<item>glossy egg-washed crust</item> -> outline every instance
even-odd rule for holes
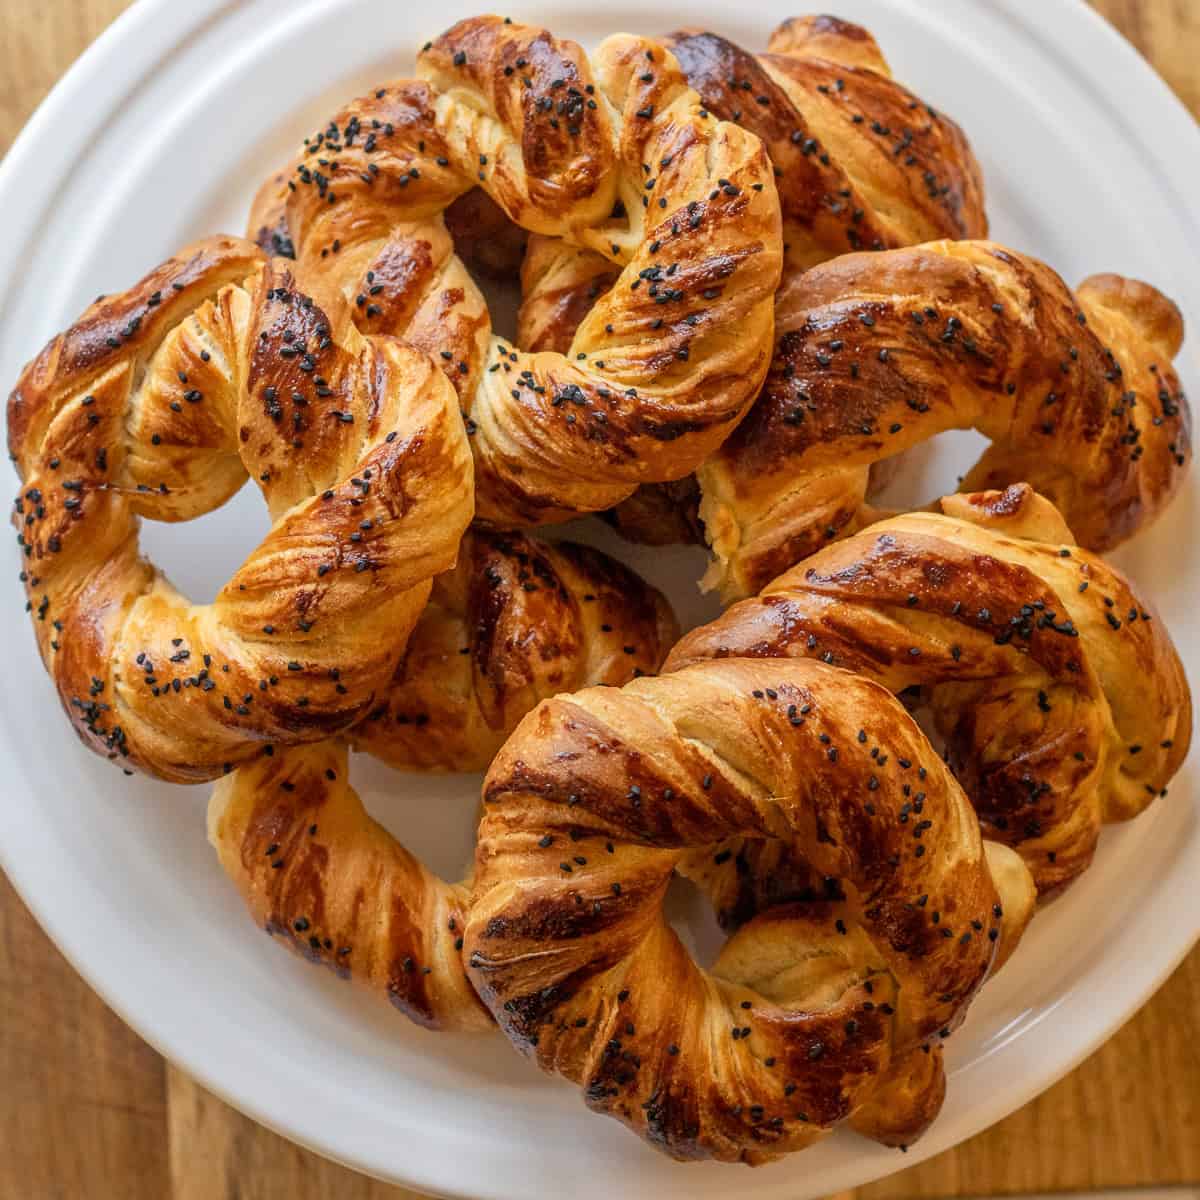
[[[1147,284],[1107,274],[1089,278],[1073,293],[1050,267],[992,243],[946,241],[882,253],[848,255],[787,280],[777,300],[777,350],[764,391],[741,427],[700,470],[701,514],[716,559],[708,578],[727,600],[750,594],[822,544],[872,519],[867,493],[871,466],[951,428],[975,428],[992,443],[962,482],[966,491],[1028,482],[1057,506],[1081,544],[1100,551],[1119,544],[1157,517],[1182,484],[1191,455],[1190,411],[1171,363],[1182,343],[1183,323],[1176,305]]]
[[[183,250],[126,292],[99,300],[26,367],[8,401],[8,444],[22,481],[13,516],[38,648],[74,727],[88,746],[126,766],[178,781],[209,779],[272,743],[315,741],[344,729],[365,714],[394,671],[406,635],[424,606],[433,576],[451,566],[472,510],[471,460],[452,390],[426,357],[390,337],[363,337],[339,302],[322,309],[295,288],[288,262],[269,259],[250,242],[216,237]],[[274,520],[270,532],[209,605],[191,605],[138,551],[138,519],[185,520],[217,508],[249,475],[259,484]]]
[[[352,732],[353,745],[401,769],[483,771],[522,717],[544,698],[592,685],[619,686],[640,675],[656,673],[680,631],[666,599],[635,573],[597,550],[570,542],[548,544],[518,533],[473,532],[464,539],[457,568],[438,579],[385,697]]]
[[[1042,892],[1066,884],[1090,865],[1102,823],[1132,818],[1162,793],[1189,751],[1192,703],[1184,672],[1167,630],[1150,604],[1119,571],[1077,545],[1058,512],[1025,484],[1004,490],[945,497],[939,513],[916,513],[889,519],[823,549],[769,584],[758,597],[738,603],[715,621],[686,635],[671,653],[666,670],[719,658],[816,658],[881,683],[895,693],[917,687],[947,743],[950,764],[977,809],[985,834],[1019,851]],[[748,881],[761,868],[787,896],[792,887],[772,863],[740,866],[731,860],[725,870]],[[735,909],[741,890],[727,879],[719,908]],[[751,899],[752,911],[771,897]]]
[[[710,115],[660,42],[622,35],[607,39],[590,62],[578,46],[539,29],[482,16],[461,22],[421,50],[418,80],[390,84],[353,103],[312,138],[292,170],[267,182],[255,206],[250,229],[267,244],[292,250],[312,288],[333,287],[352,301],[359,328],[400,334],[434,355],[456,384],[475,456],[479,519],[497,528],[534,525],[612,506],[642,483],[686,476],[727,437],[759,389],[771,354],[773,301],[782,260],[779,206],[769,161],[757,137]],[[491,333],[485,302],[455,252],[441,213],[474,186],[480,188],[520,225],[597,251],[617,280],[559,352],[522,353]]]
[[[663,39],[710,113],[758,135],[770,156],[780,200],[785,250],[785,276],[853,250],[883,250],[942,238],[982,237],[987,231],[981,172],[959,127],[896,82],[875,40],[864,28],[826,15],[787,20],[771,35],[768,54],[756,56],[715,33],[698,30],[679,31]],[[536,236],[530,239],[529,258],[540,266],[526,276],[519,339],[525,349],[566,347],[595,297],[589,290],[612,285],[604,260],[558,239]]]
[[[981,172],[959,127],[895,81],[877,44],[866,29],[832,17],[816,16],[788,20],[769,38],[769,53],[756,56],[717,34],[700,30],[679,31],[664,39],[710,112],[759,136],[770,155],[781,204],[785,253],[784,278],[847,251],[887,249],[942,238],[982,237],[987,231]],[[535,235],[530,241],[517,340],[524,349],[565,349],[596,297],[614,282],[605,260],[560,240]],[[657,497],[658,486],[648,485],[646,492],[617,507],[613,520],[634,540],[661,543],[685,531],[671,514],[681,497]],[[695,505],[684,498],[688,527],[696,528]]]
[[[416,1023],[435,1029],[486,1030],[492,1023],[466,978],[459,952],[470,886],[445,882],[426,868],[368,814],[350,783],[346,745],[329,739],[319,744],[282,748],[249,763],[218,782],[209,805],[208,835],[227,874],[239,889],[257,925],[308,960],[381,994]]]
[[[619,686],[640,675],[657,671],[679,629],[664,598],[632,572],[596,550],[567,542],[549,546],[521,534],[475,532],[465,537],[457,567],[439,579],[384,701],[352,734],[353,745],[405,770],[482,770],[523,715],[554,692],[595,685]],[[256,923],[309,960],[382,994],[418,1023],[441,1029],[479,1028],[491,1023],[465,978],[458,952],[470,884],[449,884],[429,871],[367,813],[349,782],[345,750],[332,742],[313,747],[273,748],[261,759],[237,770],[217,785],[210,805],[209,834],[223,867],[240,890]]]
[[[987,243],[906,247],[940,238],[979,239],[986,231],[978,169],[959,129],[892,81],[877,47],[865,30],[827,17],[788,21],[771,39],[771,53],[755,58],[713,34],[682,33],[670,40],[690,82],[718,115],[737,120],[762,136],[778,170],[786,252],[784,279],[776,304],[776,346],[766,385],[747,418],[698,473],[698,488],[662,498],[654,487],[618,507],[613,520],[629,537],[658,542],[703,528],[716,558],[705,580],[728,601],[752,594],[804,555],[874,516],[867,500],[871,468],[948,428],[976,428],[994,443],[965,483],[978,489],[1027,480],[1058,504],[1082,543],[1100,550],[1116,545],[1153,519],[1178,489],[1192,452],[1188,409],[1170,365],[1183,337],[1176,306],[1149,285],[1107,274],[1087,280],[1075,295],[1045,265]],[[552,348],[566,339],[596,284],[595,265],[534,237],[520,335]],[[816,265],[849,249],[883,251]]]
[[[474,891],[462,947],[470,978],[509,1039],[543,1066],[580,1084],[590,1108],[615,1116],[672,1157],[758,1162],[801,1148],[861,1107],[899,1070],[914,1092],[908,1116],[923,1123],[915,1097],[931,1100],[908,1058],[959,1020],[996,956],[1003,910],[970,803],[911,718],[885,688],[818,662],[728,660],[545,701],[524,720],[496,757],[485,781]],[[840,880],[843,901],[772,909],[732,935],[710,972],[699,969],[663,917],[662,900],[672,875],[687,854],[738,835],[786,839],[818,872]],[[920,830],[906,816],[915,789],[925,792]]]

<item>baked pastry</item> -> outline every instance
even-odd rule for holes
[[[739,836],[703,849],[684,853],[676,867],[677,873],[689,879],[707,895],[723,928],[733,931],[772,909],[821,912],[846,900],[840,880],[818,873],[793,841]],[[897,1056],[879,1076],[867,1100],[847,1118],[854,1130],[883,1144],[905,1148],[924,1133],[940,1111],[946,1091],[943,1045],[951,1030],[942,1029],[937,1037]],[[998,949],[988,977],[994,976],[1007,962],[1036,909],[1037,891],[1027,867],[1013,851],[995,841],[984,841],[987,864],[1002,900]]]
[[[652,487],[618,507],[612,520],[627,537],[658,543],[703,530],[715,557],[704,583],[728,602],[751,594],[827,540],[873,519],[869,496],[886,461],[946,429],[975,427],[993,442],[963,486],[984,489],[1028,480],[1060,507],[1083,545],[1108,550],[1151,521],[1177,491],[1190,455],[1190,417],[1171,365],[1183,336],[1176,306],[1149,285],[1107,274],[1087,279],[1075,295],[1042,263],[991,244],[903,246],[938,238],[979,239],[986,231],[979,170],[959,129],[893,81],[868,32],[828,17],[788,21],[771,37],[771,54],[755,58],[711,33],[678,33],[670,41],[691,83],[718,115],[737,120],[763,137],[779,175],[787,262],[776,306],[776,354],[763,392],[737,430],[697,473],[697,485],[665,496]],[[565,341],[599,283],[598,266],[568,247],[533,238],[528,253],[519,341],[551,348]],[[806,271],[850,247],[887,252],[847,256]]]
[[[981,171],[960,128],[897,82],[873,36],[861,26],[825,15],[789,19],[770,36],[768,53],[756,56],[712,31],[681,30],[664,39],[690,84],[712,114],[756,134],[770,155],[780,199],[785,249],[785,277],[849,251],[889,249],[944,238],[980,238],[988,233]],[[518,340],[525,349],[563,349],[590,307],[583,299],[597,282],[603,291],[614,281],[601,258],[584,254],[565,240],[532,237]]]
[[[89,747],[128,767],[177,781],[205,780],[259,753],[263,744],[318,741],[355,723],[392,676],[405,637],[425,605],[432,577],[451,566],[472,510],[471,459],[451,389],[427,357],[391,338],[361,335],[340,302],[323,309],[295,289],[289,265],[238,239],[214,238],[186,249],[123,293],[99,300],[26,367],[8,402],[9,448],[23,482],[13,517],[24,558],[22,574],[42,658],[78,734]],[[217,508],[249,475],[259,484],[274,520],[271,530],[210,605],[194,605],[138,554],[138,517],[182,521]]]
[[[847,255],[787,280],[776,303],[778,347],[766,385],[745,422],[699,472],[700,512],[715,559],[706,581],[728,601],[752,593],[829,540],[874,519],[867,495],[871,466],[953,428],[975,428],[992,443],[962,482],[965,491],[1029,482],[1057,506],[1082,545],[1101,551],[1117,545],[1155,519],[1181,486],[1191,454],[1190,413],[1171,363],[1182,343],[1183,323],[1175,304],[1149,285],[1111,275],[1093,276],[1073,293],[1053,271],[1034,259],[986,242],[940,242],[882,253]]]
[[[680,31],[666,39],[690,83],[713,114],[760,136],[772,160],[781,203],[785,252],[784,279],[821,262],[852,250],[880,250],[945,238],[985,237],[987,229],[981,172],[959,127],[894,80],[884,56],[868,30],[831,16],[812,16],[787,20],[770,36],[768,53],[756,56],[717,34],[698,30]],[[609,264],[561,239],[532,237],[524,275],[518,341],[524,349],[564,350],[593,303],[615,280]],[[698,490],[684,496],[650,484],[611,514],[621,531],[635,540],[660,544],[698,527]]]
[[[459,952],[470,886],[448,883],[428,870],[368,814],[350,783],[347,747],[337,739],[315,744],[283,748],[244,765],[217,782],[209,806],[209,837],[227,874],[240,891],[256,923],[306,959],[381,994],[413,1021],[431,1029],[483,1030],[492,1024],[465,976]]]
[[[958,1022],[996,957],[1003,909],[970,803],[911,718],[885,688],[812,660],[727,660],[545,701],[520,724],[488,770],[463,953],[475,988],[512,1042],[542,1066],[579,1084],[591,1108],[615,1116],[672,1157],[759,1162],[803,1147],[866,1104],[878,1084],[893,1086],[892,1066],[914,1079],[907,1056]],[[845,901],[770,910],[732,935],[710,972],[700,970],[664,919],[660,903],[683,854],[740,834],[792,841],[818,872],[841,880]],[[1017,857],[998,845],[993,853],[1015,865],[1018,908],[1033,890]],[[924,792],[921,828],[901,816],[916,787]]]
[[[522,227],[511,221],[500,207],[481,188],[475,188],[458,197],[445,211],[444,220],[456,253],[470,272],[489,279],[510,283],[518,280],[527,249],[529,235]]]
[[[635,574],[596,550],[571,543],[544,544],[519,534],[475,532],[466,535],[457,568],[438,579],[384,702],[351,733],[354,745],[404,769],[481,770],[525,713],[555,691],[598,684],[619,685],[659,667],[678,631],[665,599]],[[367,813],[350,782],[346,748],[332,741],[313,746],[274,749],[218,782],[209,807],[209,835],[222,864],[242,894],[256,923],[304,957],[368,986],[420,1024],[439,1029],[480,1029],[492,1023],[466,980],[458,952],[470,885],[448,883],[429,871]]]
[[[578,46],[537,28],[481,17],[461,22],[425,48],[417,61],[421,80],[388,85],[349,106],[310,141],[293,172],[268,182],[255,208],[250,228],[293,249],[303,278],[320,279],[355,302],[359,327],[402,335],[441,361],[458,389],[475,456],[479,519],[495,528],[534,525],[612,506],[644,482],[688,475],[728,435],[757,393],[770,358],[773,298],[782,267],[779,210],[769,162],[757,137],[711,117],[660,43],[622,35],[605,40],[590,63]],[[600,252],[619,272],[621,283],[592,309],[564,353],[523,354],[490,333],[486,305],[455,254],[440,213],[477,184],[523,228],[558,235]]]
[[[713,622],[685,635],[668,658],[667,671],[712,658],[810,657],[853,671],[898,693],[918,687],[946,744],[950,764],[976,807],[985,834],[1018,850],[1042,892],[1067,884],[1090,864],[1102,823],[1135,817],[1162,793],[1188,753],[1191,730],[1190,693],[1178,655],[1153,607],[1118,570],[1077,544],[1054,506],[1022,483],[1005,490],[944,497],[938,513],[915,513],[886,520],[818,552]],[[736,851],[725,882],[708,890],[723,892],[720,909],[747,905],[734,878],[768,877],[791,888],[773,862],[738,865]]]
[[[521,718],[543,698],[593,685],[619,686],[639,675],[656,673],[680,631],[666,598],[621,563],[590,547],[570,542],[548,543],[520,534],[474,530],[464,539],[456,569],[438,578],[387,693],[350,735],[353,746],[403,770],[483,771]]]

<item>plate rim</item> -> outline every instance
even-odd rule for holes
[[[1182,101],[1128,40],[1084,0],[1060,0],[1037,11],[1038,41],[1055,46],[1104,101],[1106,113],[1116,111],[1103,82],[1116,71],[1122,72],[1124,100],[1140,92],[1154,117],[1139,128],[1144,150],[1156,161],[1173,162],[1172,191],[1187,190],[1186,179],[1200,185],[1200,127]],[[170,1044],[150,1016],[131,1017],[132,1003],[117,997],[71,946],[67,923],[51,913],[33,886],[34,872],[24,873],[0,838],[0,866],[32,916],[75,971],[115,1014],[152,1048],[230,1106],[283,1137],[360,1173],[436,1195],[469,1197],[482,1194],[448,1187],[445,1176],[430,1177],[431,1155],[407,1160],[404,1176],[340,1151],[332,1141],[310,1136],[267,1109],[261,1097],[234,1097],[214,1069],[210,1071],[197,1050]],[[79,96],[101,76],[119,46],[127,69],[130,46],[141,48],[134,61],[140,78],[160,55],[160,46],[177,45],[237,5],[238,0],[194,0],[186,8],[167,0],[135,0],[77,58],[33,112],[0,162],[0,206],[10,197],[16,182],[29,172],[44,130],[77,117]],[[959,1118],[963,1127],[939,1140],[936,1128],[902,1160],[873,1161],[871,1169],[861,1173],[860,1184],[915,1164],[964,1141],[1008,1115],[1070,1073],[1133,1016],[1161,986],[1200,939],[1200,921],[1195,929],[1169,950],[1149,953],[1154,969],[1139,975],[1137,985],[1115,983],[1117,1016],[1098,1024],[1065,1059],[1048,1072],[1028,1074]],[[15,237],[0,252],[0,320],[9,304],[11,263],[25,248],[26,237]],[[1034,23],[1031,12],[1017,0],[974,0],[978,5],[1005,13],[1013,22],[1028,28]],[[558,0],[565,12],[594,7],[585,0]],[[1166,893],[1166,880],[1152,893],[1156,908],[1162,906]],[[313,8],[334,4],[337,0],[302,0]],[[1069,997],[1068,991],[1050,1008],[1052,1013]],[[1167,878],[1176,880],[1178,865]],[[96,104],[95,115],[107,111]]]

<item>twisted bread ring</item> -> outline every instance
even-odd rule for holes
[[[959,130],[888,78],[886,65],[867,31],[826,17],[789,21],[771,37],[771,54],[756,59],[711,33],[677,33],[671,43],[692,84],[716,114],[736,119],[761,136],[777,168],[784,223],[787,269],[776,303],[776,347],[766,385],[743,423],[698,473],[693,488],[643,489],[613,515],[624,534],[650,543],[693,537],[702,528],[716,556],[705,582],[727,602],[753,593],[823,542],[876,516],[866,501],[874,467],[945,429],[975,427],[994,443],[965,482],[972,489],[1028,480],[1060,507],[1083,544],[1103,551],[1152,521],[1179,488],[1190,453],[1190,416],[1170,364],[1184,335],[1176,306],[1150,286],[1108,274],[1088,279],[1074,295],[1045,265],[984,242],[891,249],[938,237],[979,238],[987,231],[978,169]],[[533,238],[528,251],[519,342],[545,348],[561,347],[607,280],[602,265],[571,247]],[[850,244],[888,252],[848,257],[807,270]]]
[[[24,579],[41,655],[74,726],[87,745],[124,765],[179,782],[206,779],[257,753],[264,742],[314,741],[345,728],[363,715],[393,672],[403,639],[424,606],[432,576],[450,567],[472,511],[471,462],[452,391],[427,358],[391,338],[363,338],[339,304],[324,311],[294,289],[287,263],[269,260],[249,242],[217,237],[184,250],[121,295],[100,300],[27,366],[8,402],[9,447],[23,482],[13,518],[25,559]],[[220,506],[249,475],[257,479],[274,519],[272,530],[210,605],[192,605],[138,554],[138,517],[182,521]]]
[[[700,511],[715,558],[707,580],[728,600],[753,592],[830,539],[873,518],[866,496],[871,466],[951,428],[975,428],[993,442],[962,483],[968,491],[1027,481],[1054,503],[1083,545],[1100,551],[1117,545],[1154,519],[1180,488],[1191,453],[1190,412],[1171,364],[1183,340],[1183,323],[1175,304],[1149,285],[1111,275],[1093,276],[1073,293],[1052,270],[1036,260],[987,242],[941,242],[876,254],[846,255],[787,281],[776,302],[778,345],[766,386],[745,422],[699,472]]]
[[[884,688],[815,662],[727,660],[545,702],[523,721],[488,771],[464,950],[470,979],[510,1040],[544,1067],[581,1084],[590,1107],[617,1117],[671,1156],[758,1162],[804,1146],[864,1104],[889,1065],[959,1019],[994,959],[1000,904],[970,804],[914,723]],[[846,902],[766,913],[731,937],[710,973],[699,969],[661,915],[663,893],[684,852],[739,833],[793,840],[816,869],[842,880]],[[919,832],[900,815],[914,786],[923,789],[925,822]]]
[[[1056,510],[1025,484],[1003,491],[945,497],[939,514],[921,513],[892,518],[822,550],[719,618],[683,637],[666,664],[668,671],[711,658],[815,657],[879,682],[894,692],[921,687],[949,749],[950,762],[979,813],[986,834],[1017,849],[1043,891],[1067,884],[1090,864],[1102,823],[1132,818],[1162,793],[1188,752],[1192,707],[1186,678],[1168,632],[1125,577],[1097,556],[1078,547]],[[752,864],[745,872],[733,861],[729,872],[778,877],[777,863]],[[727,880],[725,908],[739,890]]]
[[[878,45],[866,29],[827,15],[786,20],[770,37],[768,54],[755,56],[715,33],[693,30],[675,32],[665,39],[690,84],[710,112],[759,136],[770,157],[780,198],[785,255],[785,277],[851,250],[892,248],[944,238],[982,238],[987,233],[981,172],[959,127],[895,81]],[[561,349],[568,345],[597,295],[616,282],[608,260],[560,240],[535,235],[530,241],[518,340],[525,350]]]
[[[664,598],[632,572],[595,550],[574,544],[540,545],[527,536],[469,533],[458,566],[438,581],[383,705],[383,718],[360,725],[351,735],[357,745],[400,767],[467,771],[485,765],[504,738],[539,700],[564,687],[622,683],[659,667],[678,629]],[[255,921],[311,961],[367,984],[420,1024],[439,1029],[475,1029],[491,1024],[464,975],[455,943],[460,941],[470,888],[443,881],[424,867],[368,815],[349,782],[346,748],[329,741],[316,746],[278,749],[218,782],[209,808],[209,835],[224,868],[244,897]]]
[[[475,455],[479,518],[495,527],[533,525],[612,506],[644,482],[688,475],[729,434],[755,395],[770,359],[772,300],[782,264],[778,203],[767,158],[755,136],[711,118],[667,51],[654,41],[621,35],[607,40],[595,54],[596,77],[580,48],[538,29],[484,17],[461,22],[422,51],[417,65],[424,82],[391,85],[352,105],[315,139],[293,178],[266,186],[251,225],[294,249],[307,278],[322,275],[356,301],[359,327],[401,334],[445,360],[458,388]],[[453,252],[439,213],[477,183],[523,227],[570,237],[614,262],[621,282],[589,315],[564,353],[523,355],[489,333],[486,307]]]
[[[387,695],[351,733],[352,745],[400,769],[483,771],[524,714],[549,696],[593,685],[618,686],[639,675],[656,673],[680,631],[666,599],[628,568],[590,547],[568,542],[549,544],[517,533],[499,534],[473,530],[464,540],[457,568],[435,580],[431,601],[420,618]]]
[[[758,928],[764,924],[761,914],[777,909],[778,920],[787,921],[787,913],[815,908],[817,912],[836,904],[850,925],[854,919],[844,911],[845,894],[838,880],[819,874],[790,841],[736,837],[712,847],[684,854],[675,870],[696,884],[711,900],[722,928],[733,931],[756,918]],[[939,1113],[947,1089],[942,1044],[952,1031],[943,1028],[936,1042],[927,1041],[898,1056],[880,1073],[867,1100],[847,1118],[852,1129],[889,1146],[907,1147],[921,1136]],[[1037,894],[1033,880],[1019,856],[1000,843],[984,841],[987,865],[1002,901],[998,947],[990,972],[994,975],[1010,957],[1036,910]]]

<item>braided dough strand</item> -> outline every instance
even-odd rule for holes
[[[430,872],[366,812],[348,780],[348,755],[343,744],[329,740],[314,746],[289,747],[244,766],[216,784],[209,808],[209,837],[227,874],[236,883],[256,923],[308,960],[380,993],[412,1020],[428,1028],[472,1031],[490,1028],[492,1022],[466,979],[458,949],[469,893],[468,886],[449,884]]]
[[[451,390],[424,356],[389,338],[363,338],[339,304],[325,311],[295,289],[287,262],[268,260],[250,243],[219,237],[188,248],[121,295],[100,300],[26,368],[8,402],[9,445],[23,481],[13,518],[25,557],[24,577],[41,655],[77,731],[89,746],[125,764],[178,782],[211,778],[270,742],[316,741],[354,723],[391,676],[404,638],[424,605],[433,575],[450,567],[472,510],[471,463]],[[180,521],[219,506],[250,473],[272,510],[273,528],[210,605],[193,605],[137,553],[138,517]]]
[[[950,761],[978,810],[986,834],[1020,851],[1042,891],[1066,884],[1090,865],[1102,823],[1134,817],[1161,794],[1189,751],[1192,703],[1183,669],[1165,626],[1129,581],[1100,557],[1078,547],[1057,511],[1025,484],[1005,490],[946,497],[939,513],[915,513],[886,520],[818,552],[715,621],[686,635],[671,653],[666,670],[714,658],[814,657],[877,681],[894,692],[921,687],[949,749]]]
[[[878,686],[818,662],[728,660],[545,702],[522,722],[489,770],[464,950],[472,983],[512,1041],[546,1068],[581,1084],[590,1107],[617,1117],[674,1157],[761,1161],[803,1147],[864,1103],[887,1064],[958,1021],[994,959],[1000,904],[969,803],[909,716]],[[710,973],[698,968],[661,915],[662,894],[685,853],[739,834],[792,840],[817,870],[843,881],[844,902],[768,912],[732,936]],[[920,831],[900,811],[915,788],[923,793]]]
[[[1191,455],[1190,412],[1171,362],[1183,339],[1182,319],[1171,301],[1147,284],[1108,275],[1087,280],[1074,294],[1048,266],[991,242],[940,242],[877,254],[846,255],[786,281],[776,305],[778,342],[770,376],[749,417],[699,472],[702,517],[716,558],[706,581],[730,601],[752,592],[841,532],[851,532],[874,516],[865,499],[872,465],[914,447],[946,429],[975,428],[993,443],[962,483],[970,491],[1027,481],[1058,507],[1081,544],[1100,551],[1117,545],[1158,516],[1180,487]]]

